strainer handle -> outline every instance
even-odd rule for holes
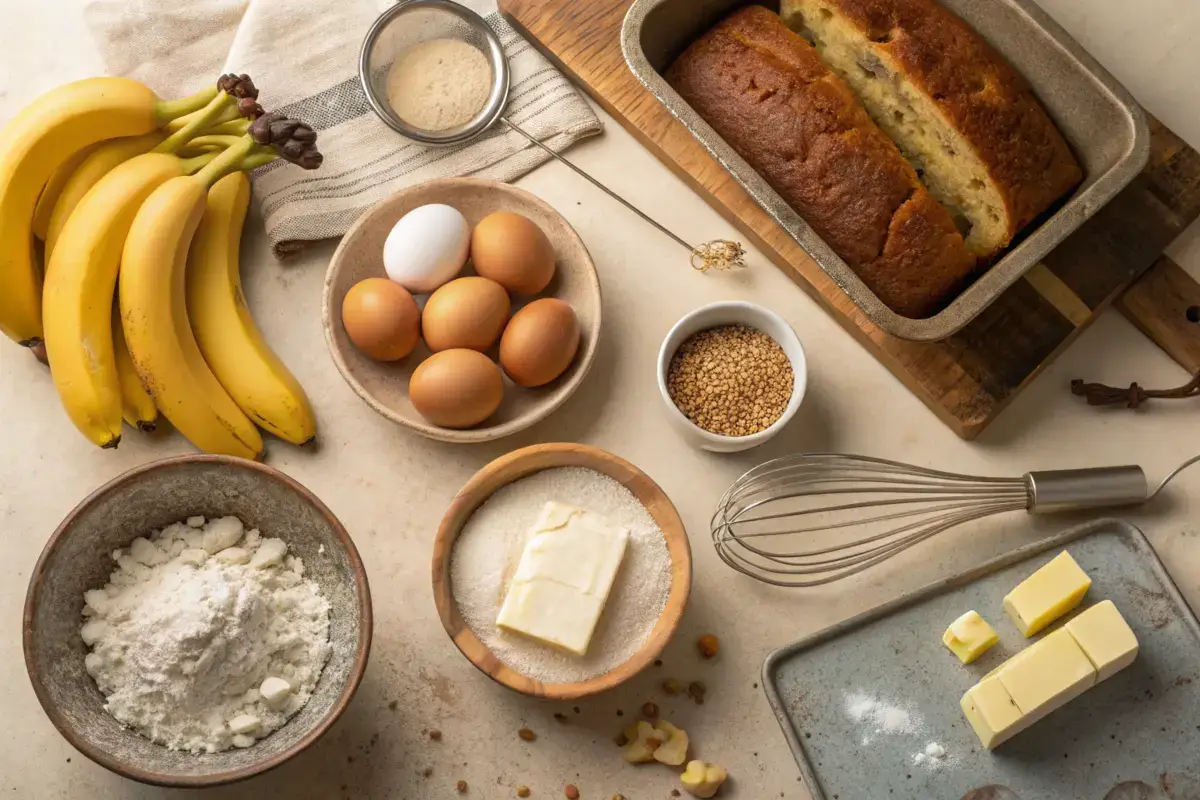
[[[1039,514],[1143,504],[1149,497],[1147,478],[1140,466],[1127,465],[1113,467],[1029,472],[1024,476],[1029,496],[1028,512]]]

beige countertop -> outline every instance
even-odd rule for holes
[[[857,580],[804,592],[769,589],[728,570],[713,553],[706,528],[717,498],[739,473],[766,458],[802,449],[859,452],[983,474],[1019,474],[1029,469],[1137,462],[1155,478],[1197,451],[1196,401],[1159,404],[1137,413],[1090,410],[1066,390],[1071,377],[1167,387],[1188,377],[1114,312],[1107,314],[1029,387],[976,443],[960,441],[758,252],[750,252],[751,270],[737,275],[700,275],[673,244],[559,165],[551,164],[518,182],[556,207],[576,227],[594,255],[604,288],[605,327],[595,367],[579,393],[548,421],[508,440],[481,446],[445,446],[408,433],[370,411],[342,381],[329,358],[320,325],[320,288],[333,245],[320,246],[294,262],[276,263],[252,220],[243,252],[249,301],[267,337],[309,390],[319,418],[321,447],[314,453],[271,442],[268,462],[298,479],[324,499],[352,532],[369,572],[375,609],[375,641],[365,680],[348,712],[322,742],[279,770],[244,784],[207,793],[212,797],[453,798],[456,779],[469,781],[472,797],[508,798],[517,784],[531,786],[534,798],[560,798],[563,783],[577,783],[584,798],[667,798],[678,781],[668,769],[623,765],[610,739],[648,698],[691,733],[699,753],[728,767],[733,778],[723,798],[809,797],[757,681],[766,652],[946,574],[1062,528],[1068,522],[1011,516],[949,532]],[[645,469],[675,501],[692,536],[695,572],[691,606],[664,663],[611,695],[566,705],[536,702],[495,686],[464,660],[443,633],[429,591],[429,561],[435,527],[455,489],[488,460],[523,444],[559,440],[585,442],[608,449]],[[61,738],[42,713],[25,675],[20,638],[21,608],[30,571],[51,530],[87,492],[132,466],[191,450],[179,437],[128,436],[116,453],[91,448],[67,422],[44,367],[7,342],[0,342],[0,687],[0,798],[145,798],[179,794],[129,783],[86,760]],[[723,457],[693,450],[667,426],[655,385],[654,362],[659,342],[678,317],[701,304],[728,297],[761,302],[786,317],[806,344],[811,366],[810,392],[793,424],[767,447]],[[1200,107],[1192,102],[1200,61],[1200,7],[1189,0],[1152,0],[1132,16],[1119,0],[1043,0],[1043,4],[1111,69],[1155,115],[1200,147]],[[99,70],[74,1],[10,0],[0,43],[0,119],[49,86]],[[606,134],[573,150],[569,156],[689,240],[738,236],[724,222],[607,118]],[[1132,512],[1193,604],[1200,608],[1200,498],[1200,473],[1192,473],[1155,507]],[[656,685],[667,676],[704,680],[710,690],[704,707],[662,697]],[[1193,272],[1200,271],[1200,226],[1193,226],[1170,251]],[[703,664],[693,642],[708,631],[721,637],[722,654]],[[541,735],[533,745],[520,741],[515,732],[526,725]],[[444,732],[440,744],[428,740],[429,728]]]

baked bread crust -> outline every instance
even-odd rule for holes
[[[930,195],[892,141],[873,123],[848,87],[824,65],[814,49],[775,14],[760,6],[747,6],[728,16],[693,44],[670,67],[665,77],[681,96],[786,200],[884,303],[900,315],[919,319],[937,312],[963,288],[974,272],[975,263],[947,210]]]
[[[1079,184],[1084,175],[1071,149],[1022,76],[969,25],[934,0],[785,0],[784,7],[824,7],[839,13],[868,39],[876,57],[925,93],[949,125],[971,146],[987,171],[1007,210],[1007,235],[999,245],[1006,246],[1017,233]]]

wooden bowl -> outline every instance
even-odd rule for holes
[[[682,521],[672,502],[652,479],[634,465],[603,450],[582,444],[555,443],[534,445],[511,452],[495,460],[476,473],[456,495],[441,522],[434,544],[432,575],[434,599],[443,625],[457,647],[479,670],[497,682],[526,695],[561,700],[576,699],[610,690],[638,674],[659,656],[676,631],[690,595],[692,574],[690,544]],[[454,543],[472,513],[499,488],[544,469],[571,466],[589,468],[609,476],[619,482],[639,500],[664,534],[671,560],[672,582],[667,601],[648,639],[630,659],[606,673],[586,681],[571,683],[545,683],[526,676],[503,664],[469,628],[459,613],[453,594],[449,569]]]
[[[332,258],[325,281],[322,316],[326,339],[336,366],[353,390],[374,410],[393,421],[433,439],[449,442],[476,443],[490,441],[521,431],[550,415],[574,393],[593,364],[601,325],[601,297],[599,279],[589,253],[577,233],[553,208],[532,194],[500,182],[469,178],[439,179],[406,189],[374,205],[350,228]],[[386,277],[382,257],[384,241],[396,222],[412,209],[435,202],[457,207],[472,227],[493,211],[511,211],[529,218],[546,233],[557,255],[555,278],[538,297],[554,296],[572,305],[582,333],[577,354],[565,373],[548,385],[531,389],[520,387],[505,378],[505,397],[499,409],[481,425],[460,431],[431,424],[415,410],[408,397],[408,383],[414,369],[431,353],[422,342],[410,356],[397,362],[378,362],[359,352],[350,341],[341,322],[342,299],[353,285],[369,277]],[[526,300],[537,299],[516,297],[513,312]],[[469,261],[464,275],[474,274]]]
[[[26,668],[40,703],[55,726],[72,745],[99,764],[130,779],[163,786],[206,787],[241,780],[274,768],[309,747],[329,729],[351,701],[365,670],[372,636],[372,612],[366,573],[348,533],[325,505],[304,487],[270,466],[226,456],[189,455],[155,462],[123,474],[88,496],[65,519],[51,537],[33,571],[24,606],[23,635]],[[315,581],[330,604],[331,654],[309,702],[281,728],[249,748],[199,755],[165,748],[120,725],[103,707],[105,699],[83,667],[87,649],[80,637],[84,591],[104,586],[113,568],[112,550],[127,546],[135,537],[193,515],[240,517],[246,525],[282,539],[305,563],[305,578]]]

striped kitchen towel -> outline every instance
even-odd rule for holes
[[[254,195],[276,254],[285,255],[307,242],[341,236],[370,205],[405,187],[441,177],[472,176],[510,182],[550,158],[519,135],[498,125],[473,142],[450,148],[431,148],[406,140],[378,119],[368,104],[357,74],[358,53],[367,30],[388,0],[193,0],[184,4],[156,0],[88,0],[84,16],[110,72],[142,79],[165,98],[195,92],[221,71],[249,72],[261,92],[260,103],[311,124],[319,133],[319,146],[326,159],[320,169],[310,172],[280,161],[253,172]],[[602,129],[589,104],[559,72],[501,18],[492,0],[466,0],[464,4],[483,14],[499,36],[509,60],[513,81],[507,113],[511,120],[558,152]]]

